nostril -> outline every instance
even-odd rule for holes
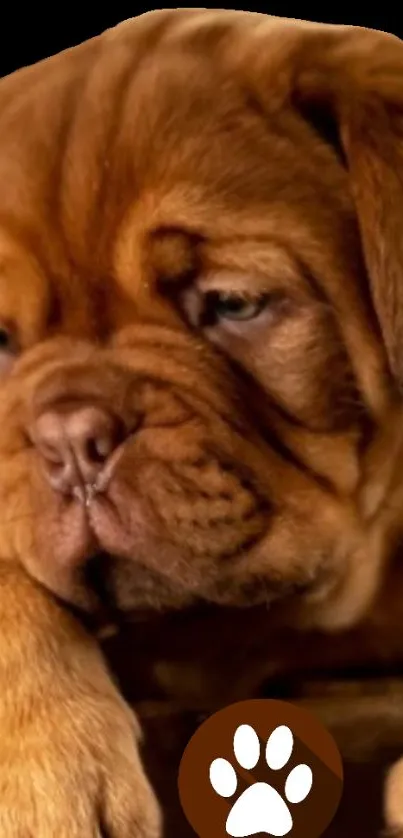
[[[45,460],[51,465],[58,466],[63,466],[64,460],[63,454],[61,450],[45,440],[41,439],[40,440],[36,440],[36,444]]]
[[[44,464],[45,472],[49,483],[52,488],[58,492],[63,494],[77,496],[75,488],[79,487],[81,491],[81,481],[77,471],[76,465],[72,459],[64,462],[59,460],[58,462],[45,459]]]
[[[113,446],[109,438],[103,437],[96,438],[87,440],[86,447],[86,457],[91,462],[103,464],[113,450]]]
[[[84,455],[88,461],[97,464],[101,464],[105,462],[114,451],[124,440],[126,434],[122,425],[110,418],[108,422],[104,423],[84,440],[84,446],[85,448]]]
[[[61,464],[62,460],[61,457],[60,452],[56,450],[53,446],[36,437],[35,437],[34,441],[37,448],[40,452],[46,461],[52,464]]]
[[[66,436],[63,424],[57,414],[49,413],[42,414],[29,430],[29,434],[31,441],[41,455],[48,467],[62,468],[71,458],[69,450],[69,442]]]
[[[82,495],[83,487],[95,485],[111,456],[128,435],[124,424],[111,413],[95,406],[75,407],[69,410],[49,410],[40,415],[35,422],[31,437],[43,461],[49,482],[56,490],[76,496],[78,487]]]

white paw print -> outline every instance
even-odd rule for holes
[[[229,813],[226,823],[226,833],[234,838],[246,838],[262,832],[272,836],[287,836],[294,826],[291,812],[287,804],[297,804],[303,802],[311,791],[313,779],[312,771],[307,764],[299,764],[291,770],[285,783],[284,796],[280,795],[276,789],[266,782],[257,782],[249,786],[234,803]],[[292,731],[286,726],[279,726],[271,734],[267,742],[265,756],[267,765],[273,772],[285,767],[291,758],[294,742]],[[233,745],[236,761],[243,769],[250,770],[256,767],[260,757],[260,742],[254,728],[249,725],[240,725],[234,735]],[[236,772],[230,762],[222,758],[217,758],[210,765],[210,783],[216,793],[222,797],[229,798],[235,795],[238,783]]]

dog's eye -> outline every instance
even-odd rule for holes
[[[0,374],[4,373],[8,371],[17,353],[17,342],[13,330],[9,327],[0,324]]]
[[[11,335],[10,331],[5,328],[1,327],[0,328],[0,351],[7,351],[10,346],[11,342]]]
[[[262,295],[254,299],[228,292],[210,291],[205,295],[205,303],[204,318],[205,324],[211,325],[220,321],[228,320],[235,321],[249,321],[255,319],[263,310],[266,306],[267,302],[267,295]]]

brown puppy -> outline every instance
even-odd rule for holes
[[[0,822],[2,838],[105,835],[117,837],[158,834],[158,814],[140,767],[128,712],[110,682],[96,646],[61,602],[101,619],[143,608],[179,607],[199,601],[237,605],[293,601],[292,618],[323,629],[348,628],[369,613],[401,525],[400,481],[396,463],[401,447],[400,394],[403,376],[402,169],[403,44],[389,35],[351,28],[318,26],[242,13],[182,10],[151,13],[0,82],[0,298],[2,397],[0,406],[1,714]],[[402,776],[399,768],[392,777],[387,804],[389,823],[403,831]]]

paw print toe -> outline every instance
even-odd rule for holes
[[[218,795],[225,798],[231,797],[235,794],[238,784],[236,772],[231,764],[226,760],[222,758],[216,758],[211,764],[209,773],[211,786]]]
[[[281,770],[288,762],[292,753],[294,742],[293,734],[288,726],[278,726],[271,734],[267,742],[266,751],[266,762],[271,770]]]
[[[285,795],[289,803],[295,804],[303,802],[307,797],[311,790],[313,782],[313,777],[312,770],[306,764],[299,764],[289,773],[285,786]]]
[[[242,725],[237,728],[234,737],[234,753],[238,763],[246,770],[251,770],[257,765],[260,755],[260,744],[259,739],[253,727],[249,725]]]

